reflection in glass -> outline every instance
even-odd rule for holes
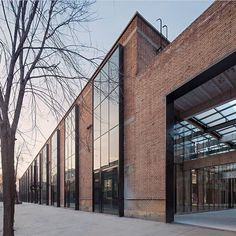
[[[93,115],[94,119],[94,140],[96,140],[100,135],[100,106],[98,106],[94,111],[94,117]]]
[[[98,141],[97,139],[94,143],[94,170],[99,169],[100,167],[100,138]]]
[[[75,206],[75,121],[75,108],[73,108],[66,118],[65,121],[65,206],[67,207],[74,208]]]
[[[100,98],[101,84],[100,73],[99,73],[96,78],[95,78],[93,87],[94,87],[93,91],[94,95],[93,93],[94,99],[94,107],[97,107],[98,104],[100,104]]]
[[[109,123],[109,119],[108,104],[108,99],[106,98],[101,104],[101,135],[108,131],[109,125],[108,127]]]
[[[93,179],[94,183],[94,211],[96,212],[100,212],[100,179],[99,172],[95,172],[97,173],[94,173],[94,181]]]
[[[105,171],[102,172],[102,212],[107,213],[117,214],[118,212],[118,173],[117,168],[113,168],[113,169]]]
[[[58,147],[58,141],[57,137],[58,133],[57,132],[59,131],[57,131],[53,134],[52,138],[51,147],[51,205],[56,205],[57,203],[57,195],[60,193],[57,193],[57,175],[58,175],[57,171],[57,167]]]
[[[110,90],[111,92],[114,88],[118,87],[119,83],[119,53],[117,49],[112,56],[109,61],[109,82]]]
[[[119,84],[119,48],[117,48],[100,72],[101,76],[100,95],[95,95],[94,98],[93,128],[94,142],[94,152],[93,159],[94,157],[93,169],[97,172],[94,172],[94,211],[112,213],[118,214],[118,175],[117,168],[119,157]],[[98,80],[94,81],[94,94],[96,93],[96,89]],[[102,98],[98,104],[98,97]]]
[[[45,145],[41,154],[41,177],[42,175],[41,180],[41,204],[47,204],[47,196],[48,198],[47,193],[47,144],[46,147]]]
[[[113,90],[109,96],[109,104],[110,120],[110,129],[111,129],[117,125],[119,124],[119,87],[118,87],[114,90]]]
[[[100,73],[101,75],[101,101],[105,100],[103,99],[106,98],[108,96],[109,92],[109,86],[108,82],[109,84],[108,75],[108,63],[106,63],[102,69]]]
[[[108,143],[109,145],[108,138],[108,133],[107,133],[101,137],[101,166],[105,166],[109,164],[108,155]]]
[[[111,165],[113,162],[113,165],[115,161],[118,161],[119,157],[119,126],[117,126],[117,127],[111,130],[110,133],[110,156],[109,154],[110,159],[109,161]]]
[[[206,211],[218,210],[232,208],[236,208],[236,164],[234,163],[217,166],[207,167],[196,169],[188,170],[184,171],[184,178],[179,182],[179,177],[177,178],[178,184],[176,185],[177,197],[176,201],[177,205],[176,207],[177,213],[195,212]],[[182,190],[184,195],[180,194]],[[189,178],[189,174],[191,174],[191,178]],[[183,205],[180,203],[183,202]]]

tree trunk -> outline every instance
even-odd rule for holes
[[[14,227],[15,195],[15,182],[14,161],[14,153],[15,139],[11,134],[10,129],[4,127],[3,130],[6,131],[2,133],[1,138],[1,147],[2,167],[3,189],[3,205],[4,209],[3,224],[3,236],[14,236]]]

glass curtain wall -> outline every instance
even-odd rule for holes
[[[194,116],[189,120],[177,122],[174,128],[174,143],[174,155],[176,187],[176,213],[180,213],[206,211],[217,210],[235,207],[236,197],[236,164],[222,161],[218,164],[214,164],[212,157],[219,154],[223,157],[230,152],[235,151],[236,135],[236,125],[232,123],[236,117],[236,100],[234,100]],[[199,128],[204,126],[204,129]]]
[[[34,178],[33,176],[34,180],[34,203],[38,203],[38,172],[37,168],[38,170],[37,158],[36,158],[33,163],[34,163]]]
[[[120,77],[119,68],[119,47],[118,47],[103,67],[94,80],[93,99],[93,110],[94,124],[93,128],[94,144],[93,169],[94,171],[94,211],[99,212],[118,214],[118,172],[119,150],[119,100],[120,92],[119,75]]]
[[[34,176],[34,161],[31,165],[31,202],[34,202],[35,200],[35,184],[34,179],[35,181]]]
[[[75,208],[75,202],[76,198],[75,189],[75,109],[74,107],[65,119],[65,207],[71,208]]]
[[[37,165],[36,169],[37,167],[37,172],[36,170],[37,174],[37,201],[40,205],[41,203],[41,154],[39,154],[36,158]]]
[[[58,132],[60,131],[56,131],[53,135],[51,141],[51,205],[58,206],[58,198],[59,194],[58,189],[58,179],[59,175],[58,170]]]
[[[47,188],[48,182],[47,184],[48,174],[47,167],[48,163],[47,150],[47,144],[43,149],[41,155],[41,204],[47,204],[48,202],[48,193]]]
[[[31,202],[32,200],[32,166],[30,165],[28,169],[28,173],[29,187],[29,200],[27,201]]]

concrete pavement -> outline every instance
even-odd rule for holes
[[[84,236],[158,236],[231,236],[235,235],[235,232],[222,231],[178,224],[166,224],[157,222],[123,217],[121,218],[117,216],[102,214],[85,212],[47,206],[23,203],[22,205],[16,205],[16,211],[15,224],[16,236],[69,236],[79,235]],[[2,219],[3,208],[0,204],[0,219]],[[0,221],[0,233],[2,230],[2,220]]]

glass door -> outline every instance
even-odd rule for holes
[[[107,213],[118,214],[118,169],[116,168],[112,168],[114,169],[103,171],[102,174],[102,212]]]

